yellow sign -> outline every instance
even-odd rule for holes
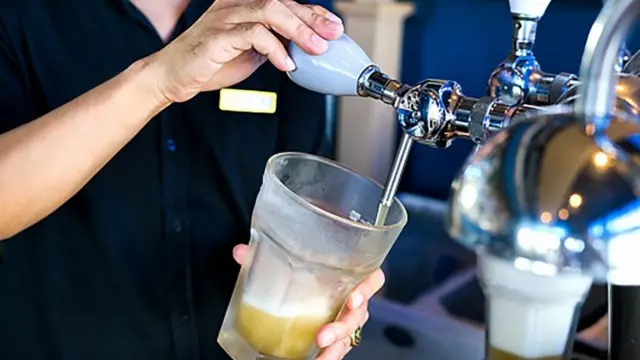
[[[270,92],[250,90],[232,89],[221,89],[220,94],[219,109],[224,111],[237,112],[256,113],[271,114],[275,113],[277,105],[277,94],[274,92]]]

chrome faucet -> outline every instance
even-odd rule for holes
[[[579,83],[576,75],[569,73],[550,74],[543,71],[535,57],[533,50],[535,42],[538,23],[544,14],[551,0],[509,0],[513,24],[512,50],[508,57],[491,73],[488,82],[488,95],[497,98],[502,102],[509,105],[531,104],[536,105],[551,105],[557,103],[566,92]],[[623,43],[617,61],[617,70],[621,71],[629,58],[629,53]],[[609,0],[603,0],[604,4]]]
[[[390,77],[380,70],[351,38],[344,35],[337,40],[329,42],[329,49],[325,54],[318,56],[310,56],[294,45],[290,45],[289,53],[298,67],[288,75],[295,82],[301,86],[321,93],[342,96],[357,96],[375,99],[394,107],[397,113],[398,124],[413,141],[430,146],[441,148],[448,147],[455,138],[469,139],[481,145],[494,133],[506,127],[514,117],[524,112],[538,108],[531,106],[511,106],[503,104],[490,97],[476,98],[465,96],[459,84],[454,81],[430,79],[425,80],[416,85],[408,85]]]

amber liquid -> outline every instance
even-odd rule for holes
[[[336,318],[338,311],[331,313],[323,313],[288,317],[272,315],[242,301],[238,306],[235,323],[236,330],[249,345],[260,354],[272,356],[284,359],[299,360],[306,359],[314,348],[316,337],[321,327],[331,322]]]
[[[563,355],[552,356],[542,357],[524,357],[508,353],[501,350],[490,347],[489,350],[489,354],[486,360],[563,360]]]

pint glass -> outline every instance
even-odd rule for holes
[[[335,320],[351,290],[380,266],[407,221],[407,214],[401,203],[395,198],[383,226],[373,226],[382,189],[377,183],[334,162],[315,156],[298,153],[284,153],[273,156],[267,163],[262,185],[253,210],[249,248],[245,258],[217,341],[234,360],[275,359],[298,360],[314,358],[318,351],[315,342],[318,331],[322,326]]]
[[[589,291],[592,281],[590,277],[581,274],[567,273],[548,275],[539,275],[532,272],[538,265],[537,273],[544,274],[544,264],[532,262],[526,259],[517,259],[515,264],[481,251],[478,255],[478,274],[481,279],[487,301],[487,347],[485,360],[562,360],[571,359],[571,352],[581,306]]]

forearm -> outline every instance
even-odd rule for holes
[[[50,214],[78,191],[129,141],[145,126],[149,120],[167,106],[169,102],[152,92],[155,79],[151,66],[139,61],[114,78],[65,105],[40,118],[0,136],[0,240],[8,238]]]

